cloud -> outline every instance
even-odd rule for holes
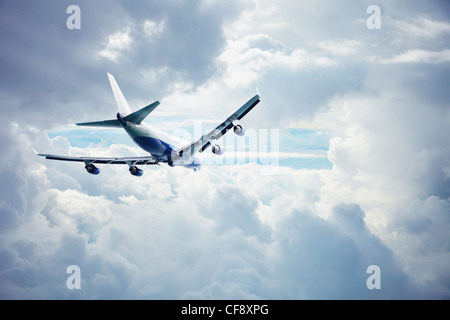
[[[427,17],[423,16],[419,16],[403,20],[389,20],[388,23],[397,29],[398,37],[395,41],[399,42],[403,41],[419,43],[425,41],[437,41],[450,35],[450,24],[446,21],[431,19]]]
[[[165,27],[165,22],[163,21],[157,24],[157,23],[151,20],[145,20],[143,26],[143,32],[148,36],[154,36],[162,32],[164,32],[163,31]]]
[[[277,68],[293,70],[297,70],[306,67],[327,67],[334,64],[332,60],[326,57],[314,56],[309,54],[303,49],[296,49],[288,53],[284,50],[279,48],[279,44],[268,35],[260,34],[245,37],[237,41],[230,41],[227,48],[218,59],[220,63],[224,63],[227,69],[224,82],[230,87],[235,88],[241,86],[247,86],[251,83],[263,77],[266,72],[272,68]],[[261,44],[262,39],[268,45],[267,49],[260,49],[266,45]],[[258,46],[253,48],[253,43]]]
[[[23,223],[1,237],[4,260],[2,283],[2,297],[130,298],[258,298],[281,299],[316,298],[412,298],[415,284],[392,258],[399,255],[371,232],[366,222],[368,215],[357,203],[336,203],[330,196],[331,189],[338,180],[337,169],[317,171],[280,168],[277,175],[261,176],[258,165],[241,165],[225,167],[211,167],[195,173],[179,168],[147,169],[142,179],[137,180],[117,167],[96,177],[95,185],[86,173],[66,164],[65,171],[80,178],[80,190],[43,190],[27,197],[30,201],[45,200],[45,204],[34,208]],[[78,264],[82,271],[82,291],[72,292],[65,287],[65,268],[71,264]],[[371,292],[365,286],[367,265],[378,264],[382,271],[382,292]],[[171,196],[167,198],[148,193],[148,187],[160,193],[167,182]],[[355,199],[367,208],[367,200],[356,187]],[[439,294],[427,285],[428,297],[446,293],[444,287]],[[120,181],[128,177],[127,188],[108,188],[108,186],[121,186]],[[54,175],[52,162],[43,177]],[[60,274],[59,282],[47,269]],[[445,256],[436,256],[439,267]],[[39,264],[40,257],[46,257],[47,264]],[[21,168],[28,175],[32,174],[25,165]],[[431,283],[435,283],[436,272],[432,272]],[[369,206],[369,217],[375,208]],[[107,196],[94,196],[99,191]],[[396,222],[401,226],[405,225],[401,219]],[[445,201],[441,212],[437,216],[445,212]],[[329,204],[331,211],[323,210]],[[330,218],[320,217],[324,212]],[[439,272],[445,279],[445,270]],[[51,181],[48,177],[38,181]],[[24,290],[23,285],[34,289]]]
[[[448,57],[448,18],[443,4],[382,2],[382,28],[376,31],[365,28],[367,2],[358,2],[344,9],[334,0],[319,3],[285,1],[275,5],[268,1],[230,2],[204,1],[197,3],[123,3],[113,7],[102,2],[80,2],[82,29],[69,31],[65,26],[66,5],[31,3],[24,7],[2,2],[0,22],[5,48],[0,54],[2,109],[0,132],[1,167],[0,230],[0,296],[5,299],[105,299],[112,298],[153,299],[449,299],[449,164]],[[172,129],[178,124],[202,117],[208,125],[225,117],[242,104],[256,85],[261,89],[262,102],[245,121],[248,128],[280,129],[293,126],[304,139],[288,139],[286,149],[280,148],[280,157],[327,156],[331,167],[317,169],[283,166],[281,160],[275,172],[265,172],[256,162],[217,166],[212,163],[195,173],[183,168],[148,167],[139,179],[130,175],[127,166],[102,166],[100,176],[87,175],[82,164],[49,161],[36,157],[32,149],[63,154],[127,155],[142,152],[122,140],[74,139],[69,131],[48,136],[44,130],[78,121],[113,118],[115,112],[114,101],[104,72],[113,72],[131,105],[136,108],[151,100],[162,99],[162,107],[145,120]],[[66,267],[75,264],[81,266],[82,290],[68,290]],[[381,267],[381,290],[369,290],[366,285],[369,265]],[[328,142],[301,130],[305,128],[326,133]],[[299,142],[310,141],[310,149],[299,150]]]
[[[134,28],[138,28],[142,29],[142,33],[148,38],[146,39],[152,39],[163,32],[165,28],[165,22],[163,19],[161,22],[157,23],[151,20],[145,20],[141,26],[137,26],[133,23],[129,26],[108,36],[106,43],[103,48],[98,52],[98,56],[109,60],[117,63],[119,58],[125,53],[131,50],[135,41],[132,36],[132,31]]]
[[[100,51],[98,53],[99,56],[105,58],[114,62],[116,62],[123,52],[129,50],[132,43],[132,39],[130,35],[131,28],[129,27],[121,31],[115,33],[110,35],[107,40],[104,48]],[[147,28],[148,30],[148,25]]]
[[[95,233],[100,227],[111,219],[112,215],[108,204],[108,200],[103,196],[89,196],[77,190],[68,189],[62,192],[51,188],[47,193],[47,204],[42,213],[47,219],[50,225],[56,225],[62,227],[77,228],[79,233],[88,235],[91,239],[95,237]]]
[[[345,56],[354,55],[358,53],[360,48],[362,44],[361,41],[355,40],[341,40],[339,41],[322,41],[318,43],[318,47],[331,54],[337,56]]]
[[[400,272],[389,259],[390,251],[369,232],[362,219],[365,215],[357,205],[341,205],[334,209],[337,216],[333,223],[318,217],[312,212],[298,211],[307,205],[298,200],[300,194],[289,192],[294,184],[307,185],[309,173],[290,169],[283,169],[280,176],[264,179],[258,175],[259,167],[246,165],[246,171],[235,167],[215,169],[211,168],[194,175],[180,169],[177,180],[181,178],[188,183],[173,185],[174,198],[158,200],[152,197],[138,201],[134,198],[125,204],[73,190],[47,192],[47,204],[41,212],[37,211],[13,233],[3,234],[2,245],[5,258],[2,298],[36,297],[127,298],[283,298],[346,297],[354,298],[371,297],[365,285],[365,263],[380,263],[387,279],[391,273]],[[65,269],[70,263],[79,265],[82,272],[82,291],[72,293],[64,287]],[[265,191],[270,200],[264,207],[255,196],[260,193],[253,186],[253,182]],[[16,280],[17,274],[34,281],[26,284],[35,290],[22,291],[24,283]],[[158,180],[155,176],[168,174],[163,170],[146,173],[150,181]],[[50,275],[47,268],[61,274],[61,284],[55,278],[46,283]],[[261,216],[263,207],[275,222],[267,224]],[[298,209],[288,209],[276,200],[282,198]],[[362,241],[375,241],[379,246],[369,245],[372,250],[368,253]],[[306,194],[301,199],[311,202],[311,198],[303,187],[294,189]],[[396,292],[387,285],[384,294],[396,296]],[[320,193],[320,184],[315,184],[310,192]],[[46,257],[46,263],[39,266],[39,257]],[[374,259],[372,255],[384,257],[387,261]],[[268,191],[268,185],[279,192]],[[25,258],[28,264],[21,265]],[[26,241],[21,237],[27,233]]]
[[[406,63],[430,63],[434,64],[441,63],[446,63],[450,62],[450,50],[445,50],[437,52],[417,49],[409,50],[404,53],[400,54],[388,59],[383,59],[381,62],[385,64]]]
[[[333,208],[331,219],[326,220],[320,219],[306,212],[295,212],[284,222],[292,227],[283,226],[276,249],[280,251],[281,258],[277,267],[282,268],[282,273],[287,276],[282,278],[286,296],[295,296],[299,298],[321,298],[333,299],[340,297],[347,299],[376,299],[382,296],[394,298],[400,295],[406,298],[415,296],[407,293],[410,289],[408,280],[396,263],[390,250],[372,234],[368,230],[362,218],[364,214],[357,204],[339,204]],[[384,280],[381,285],[384,293],[368,290],[365,280],[367,279],[366,268],[372,264],[380,266]],[[325,293],[324,288],[329,288]]]

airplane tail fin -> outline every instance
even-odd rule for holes
[[[109,73],[107,73],[110,83],[114,96],[117,105],[120,113],[124,115],[128,115],[132,113],[131,109],[126,100],[117,83],[114,77],[114,76]]]
[[[120,116],[125,120],[133,123],[139,125],[160,103],[157,101],[137,111],[132,112],[119,87],[113,76],[107,72],[117,105],[119,109]],[[122,127],[122,123],[117,119],[113,119],[111,120],[107,120],[91,122],[77,123],[75,125],[82,126],[109,127]]]

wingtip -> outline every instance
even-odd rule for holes
[[[33,152],[38,156],[42,156],[41,155],[33,146],[32,148]]]

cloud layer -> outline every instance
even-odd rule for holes
[[[368,1],[357,1],[344,8],[336,1],[326,0],[316,3],[292,1],[232,1],[225,6],[217,1],[171,2],[160,4],[118,2],[115,6],[81,1],[81,30],[66,29],[67,3],[33,2],[21,6],[6,1],[0,4],[0,37],[5,44],[0,53],[1,136],[0,259],[0,298],[5,299],[449,299],[449,278],[450,146],[450,121],[448,84],[450,23],[447,4],[412,1],[381,1],[381,30],[366,29]],[[195,173],[182,168],[146,168],[143,178],[131,177],[126,167],[103,166],[100,176],[89,176],[81,165],[48,161],[36,157],[31,147],[50,153],[120,155],[137,154],[139,150],[126,144],[94,141],[83,150],[67,136],[48,137],[46,130],[76,122],[111,118],[115,112],[114,101],[104,73],[113,72],[133,110],[157,99],[163,103],[148,120],[169,127],[201,117],[211,122],[224,118],[251,95],[255,86],[261,90],[262,102],[244,121],[248,128],[306,128],[331,135],[327,155],[332,168],[316,169],[280,166],[275,172],[255,163],[218,166],[212,164]],[[69,290],[66,285],[68,265],[79,265],[81,272],[81,290]],[[366,284],[369,265],[381,267],[381,289],[369,290]],[[304,154],[290,144],[288,152]]]

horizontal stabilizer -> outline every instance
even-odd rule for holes
[[[104,127],[116,127],[121,128],[122,126],[118,120],[116,119],[112,119],[114,120],[107,120],[91,122],[77,123],[76,124],[76,125],[81,126],[85,126]]]
[[[131,122],[135,124],[140,125],[143,120],[161,103],[157,101],[139,110],[128,115],[124,118],[126,121]],[[113,120],[108,120],[89,122],[80,123],[76,123],[76,125],[81,126],[107,127],[114,127],[121,128],[122,126],[118,119],[111,119]]]
[[[124,118],[127,121],[140,125],[143,120],[160,104],[159,101],[157,101],[137,111],[130,114]]]

